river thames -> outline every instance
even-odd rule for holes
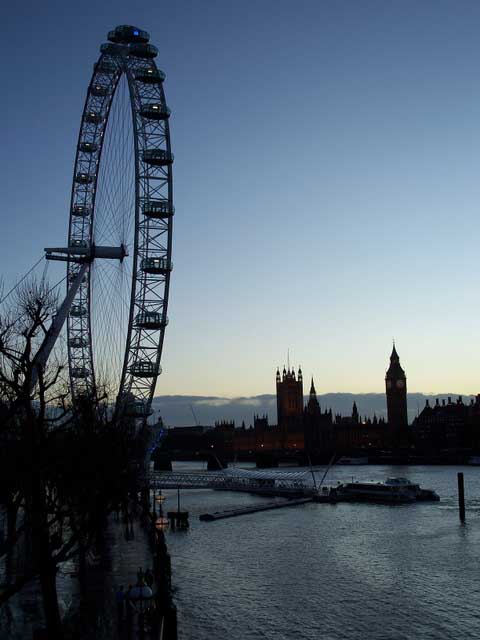
[[[381,481],[389,477],[405,477],[437,492],[442,501],[402,506],[387,506],[368,504],[311,504],[278,510],[262,512],[214,522],[200,522],[197,517],[203,513],[261,502],[267,499],[244,494],[202,490],[182,491],[182,508],[189,510],[191,526],[189,532],[169,532],[167,541],[172,558],[173,577],[179,620],[179,640],[209,640],[213,638],[278,640],[282,639],[331,640],[368,638],[372,640],[458,639],[478,637],[480,625],[480,467],[430,467],[342,466],[331,470],[324,484],[331,485],[352,479]],[[460,470],[465,473],[467,520],[463,527],[458,516],[456,473]],[[176,508],[176,494],[167,491],[166,509]],[[188,464],[177,463],[174,468],[194,468]]]

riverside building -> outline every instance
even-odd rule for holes
[[[394,344],[385,376],[387,418],[361,417],[354,401],[350,415],[334,414],[330,408],[320,406],[312,377],[308,397],[304,402],[303,375],[301,368],[277,368],[275,377],[276,387],[277,424],[270,424],[267,415],[254,415],[253,425],[236,427],[234,421],[221,421],[209,428],[198,428],[188,433],[185,427],[169,430],[169,448],[184,452],[215,451],[216,455],[226,460],[241,456],[274,453],[287,456],[304,455],[314,461],[328,461],[333,454],[344,455],[362,451],[364,456],[367,452],[398,451],[404,457],[413,454],[427,455],[447,449],[480,452],[480,395],[466,404],[460,396],[456,401],[437,399],[432,407],[427,399],[425,407],[412,424],[408,425],[407,400],[407,378]]]

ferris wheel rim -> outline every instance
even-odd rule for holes
[[[105,136],[110,119],[111,109],[122,77],[126,78],[129,92],[134,149],[135,187],[134,239],[128,320],[123,362],[115,405],[117,411],[133,402],[142,410],[132,417],[144,419],[148,416],[157,379],[161,372],[160,364],[166,328],[170,282],[173,222],[173,187],[171,142],[168,120],[170,113],[166,104],[163,86],[164,75],[152,60],[156,49],[148,43],[148,34],[140,30],[142,41],[120,42],[125,35],[116,37],[119,29],[130,30],[128,38],[133,38],[135,28],[122,26],[109,33],[109,42],[102,46],[88,88],[78,137],[71,197],[68,238],[69,247],[79,241],[93,247],[95,242],[94,231],[99,174],[101,170]],[[92,269],[90,264],[86,281],[79,290],[80,308],[73,304],[67,320],[67,338],[70,381],[73,402],[84,391],[88,393],[96,389],[95,355],[93,348]],[[90,168],[94,165],[95,173],[82,173],[82,155],[89,154],[94,161],[86,163]],[[101,112],[92,110],[92,95],[103,99]],[[83,205],[79,204],[77,184],[86,184]],[[67,267],[68,281],[75,272],[76,263],[69,260]],[[155,134],[150,137],[152,120],[159,123]],[[84,317],[83,328],[76,332],[75,322]],[[76,217],[88,218],[85,224],[76,225]],[[158,98],[157,102],[144,102],[149,95]],[[159,181],[154,189],[149,182],[153,180]],[[112,76],[109,82],[105,81],[107,71]],[[83,361],[83,370],[75,365]],[[143,91],[147,84],[152,91]],[[83,334],[82,340],[75,334]],[[154,172],[163,171],[160,176]]]

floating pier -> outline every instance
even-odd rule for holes
[[[313,498],[311,497],[297,499],[287,500],[283,502],[272,502],[265,504],[254,505],[247,507],[223,511],[211,513],[202,514],[198,517],[202,521],[212,521],[234,517],[264,511],[300,505],[313,502]]]

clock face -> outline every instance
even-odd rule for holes
[[[396,383],[397,388],[400,389],[404,388],[405,384],[404,380],[402,379],[398,379]]]
[[[389,379],[387,379],[386,382],[386,387],[387,389],[391,389],[392,387],[392,381]]]

